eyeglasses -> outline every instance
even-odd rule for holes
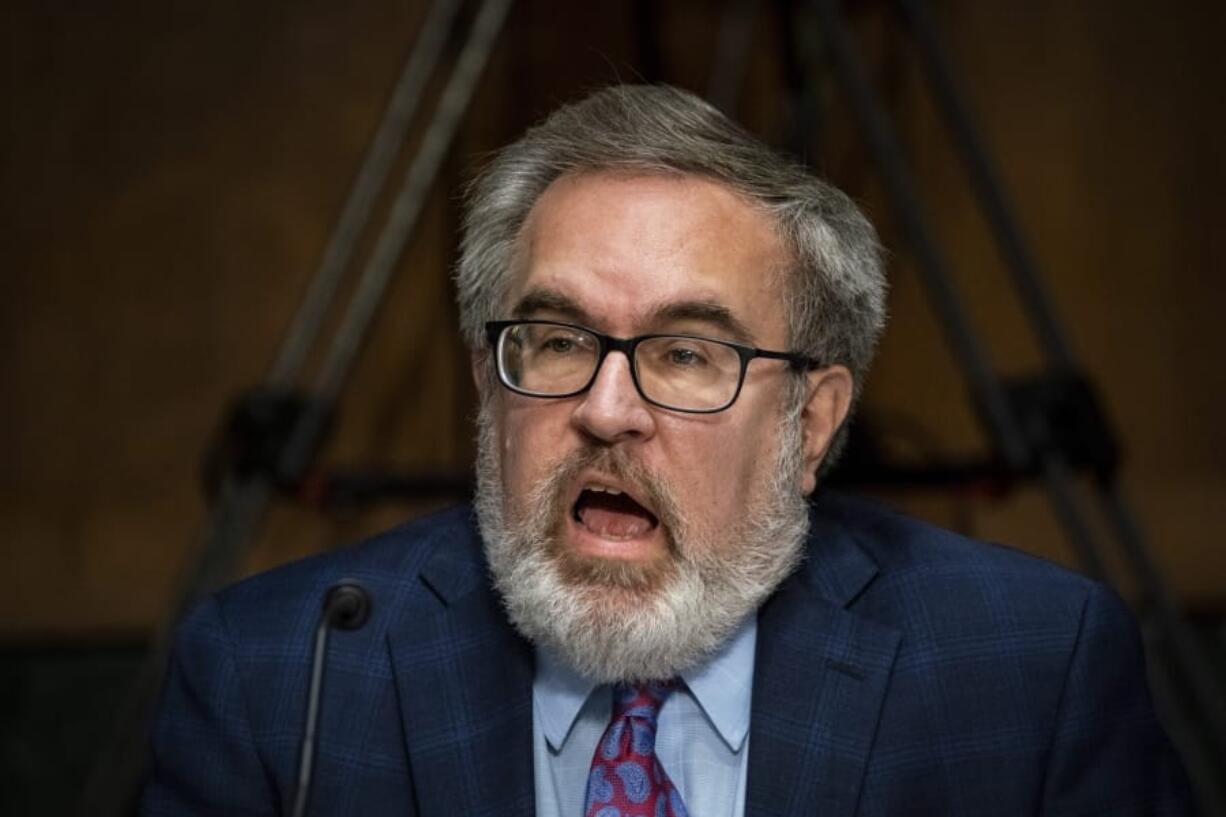
[[[783,359],[799,370],[821,368],[819,361],[799,354],[763,350],[726,341],[689,335],[653,334],[624,339],[612,337],[578,325],[538,320],[491,321],[485,325],[487,337],[494,349],[500,383],[517,394],[546,398],[563,398],[579,395],[591,387],[607,354],[615,350],[627,356],[635,386],[644,400],[665,409],[695,413],[715,413],[729,408],[739,396],[748,363],[755,358]]]

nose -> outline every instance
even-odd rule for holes
[[[655,432],[655,418],[648,404],[644,401],[634,384],[628,358],[622,352],[610,352],[602,362],[595,379],[588,391],[583,394],[572,415],[572,425],[599,441],[610,443],[648,439]]]

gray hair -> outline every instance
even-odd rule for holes
[[[794,260],[784,276],[783,299],[791,348],[826,364],[843,364],[852,372],[857,397],[885,320],[886,284],[875,230],[848,196],[772,150],[699,97],[673,87],[623,85],[606,88],[561,108],[497,154],[469,186],[456,283],[462,330],[472,350],[482,349],[485,322],[500,318],[512,278],[520,232],[535,203],[550,184],[564,175],[603,170],[659,174],[692,174],[720,182],[758,205],[772,217]],[[826,461],[831,463],[845,436],[841,429]]]

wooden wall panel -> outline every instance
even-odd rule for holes
[[[940,7],[950,52],[1016,204],[1063,326],[1099,388],[1125,448],[1124,484],[1150,534],[1159,560],[1190,602],[1219,605],[1226,582],[1226,555],[1216,542],[1226,524],[1222,491],[1226,484],[1226,447],[1219,419],[1226,395],[1220,356],[1226,338],[1215,312],[1226,302],[1219,234],[1223,212],[1220,195],[1226,164],[1221,146],[1226,117],[1212,99],[1225,74],[1217,44],[1226,19],[1216,4],[1188,4],[1160,9],[1140,4],[949,4]],[[1002,290],[1003,273],[914,71],[904,92],[908,140],[944,240],[956,261],[959,279],[996,363],[1007,372],[1031,371],[1038,353],[1018,319],[1017,303]],[[890,407],[910,406],[912,416],[954,450],[973,446],[955,385],[935,369],[931,352],[918,361],[914,350],[939,348],[931,321],[914,319],[924,311],[905,257],[896,269],[895,319],[874,383],[873,400]],[[1012,501],[963,508],[973,533],[1010,542],[1064,561],[1073,561],[1038,494],[1030,490]]]
[[[307,282],[425,8],[425,4],[217,3],[184,7],[145,2],[43,4],[26,1],[6,6],[0,268],[0,559],[16,582],[0,602],[0,635],[12,639],[143,630],[158,616],[204,517],[197,476],[200,454],[228,400],[261,378]],[[1075,345],[1101,386],[1128,450],[1126,482],[1182,595],[1199,605],[1221,606],[1226,563],[1217,540],[1226,520],[1226,433],[1222,426],[1222,264],[1223,114],[1213,95],[1222,82],[1218,4],[1063,3],[987,4],[950,0],[936,5],[950,48]],[[326,462],[460,469],[471,460],[471,386],[455,326],[447,272],[453,260],[457,188],[476,158],[586,87],[641,76],[645,45],[626,3],[576,4],[539,0],[518,4],[439,187],[432,196],[353,381]],[[980,450],[984,443],[844,105],[823,85],[831,110],[818,162],[869,206],[892,252],[893,320],[870,386],[869,407],[936,451]],[[938,226],[995,360],[1007,372],[1025,372],[1037,361],[915,71],[916,63],[880,5],[855,3],[856,20],[892,101]],[[1040,495],[1030,490],[1004,501],[949,496],[889,497],[939,521],[1069,561]],[[272,513],[245,569],[263,568],[346,541],[426,507],[398,505],[329,517],[283,504]],[[690,0],[658,6],[653,15],[661,76],[694,88],[707,78],[718,3]],[[757,23],[742,115],[756,130],[778,137],[786,106],[777,95],[779,22],[764,15]]]

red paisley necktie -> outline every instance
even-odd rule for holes
[[[670,681],[633,687],[619,685],[613,689],[613,713],[609,724],[596,749],[589,774],[583,817],[688,817],[688,813],[675,787],[663,769],[655,753],[656,730],[660,707],[679,682]]]

